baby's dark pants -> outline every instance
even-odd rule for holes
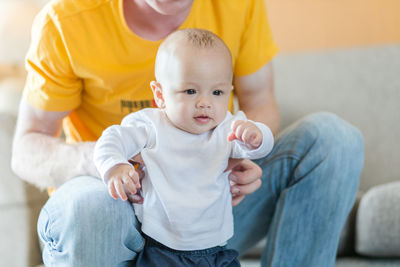
[[[139,267],[217,267],[240,267],[240,264],[237,258],[239,254],[234,250],[228,249],[224,246],[219,246],[201,250],[183,251],[172,249],[145,235],[146,242],[144,248],[136,258],[134,266]]]

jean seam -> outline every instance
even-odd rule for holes
[[[279,218],[277,223],[275,224],[279,226],[283,212],[284,205],[285,203],[285,198],[283,198],[282,203],[282,204],[279,208]],[[273,244],[272,249],[271,247],[272,254],[270,258],[269,266],[273,266],[272,265],[275,255],[276,242],[271,243]],[[279,228],[278,226],[274,232],[273,239],[276,239],[277,234],[279,230]],[[270,242],[272,242],[271,240]]]
[[[205,257],[205,259],[209,265],[211,267],[213,266],[208,258],[209,257]]]
[[[292,160],[297,162],[300,161],[301,157],[300,157],[294,153],[290,152],[282,152],[268,159],[263,160],[260,164],[257,164],[261,167],[262,165],[273,164],[276,162],[283,160]],[[272,188],[271,187],[270,191],[274,196],[274,198],[278,198],[280,194],[278,195],[276,194]],[[281,182],[280,186],[281,188],[286,187],[281,183],[284,181],[279,181]],[[296,166],[292,169],[294,169],[298,166]],[[290,186],[289,183],[288,186]]]
[[[141,248],[139,250],[135,251],[138,255],[144,248],[145,246],[145,242],[146,241],[142,242]]]
[[[46,237],[46,241],[44,247],[48,247],[47,248],[51,261],[51,266],[54,266],[53,260],[54,258],[53,251],[53,247],[49,245],[49,236],[51,236],[51,229],[52,221],[49,215],[49,212],[44,208],[41,210],[46,213],[48,219],[48,223],[47,228],[45,232]]]
[[[297,155],[297,154],[292,151],[294,150],[288,150],[290,151],[279,152],[279,153],[272,156],[270,157],[272,158],[267,157],[263,159],[262,164],[264,164],[268,163],[277,159],[285,158],[289,158],[298,160],[302,158],[302,157]]]
[[[271,164],[276,162],[276,161],[288,159],[297,160],[299,160],[299,158],[297,158],[295,154],[287,155],[286,152],[285,153],[281,153],[270,158],[268,160],[266,159],[259,163],[255,163],[263,169],[262,166],[262,165],[267,164]],[[268,190],[272,193],[274,198],[277,199],[278,199],[279,195],[276,195],[273,189]],[[243,215],[244,217],[246,213],[246,211],[243,211]],[[240,217],[242,214],[240,213],[239,213],[236,215]],[[262,183],[264,183],[263,180]],[[280,185],[281,187],[283,186],[281,185]]]
[[[314,171],[314,169],[318,168],[327,158],[329,156],[329,152],[326,153],[328,154],[322,157],[321,157],[320,161],[315,163],[313,166],[313,168],[309,170],[305,173],[301,174],[299,169],[296,168],[294,174],[294,183],[289,185],[289,187],[294,185],[304,179],[304,177],[308,175],[309,173]]]
[[[286,188],[290,187],[294,185],[302,179],[302,177],[306,176],[306,174],[302,175],[301,175],[297,172],[299,171],[297,167],[301,160],[305,158],[310,152],[316,143],[320,136],[320,130],[315,127],[313,127],[317,129],[315,131],[317,135],[312,139],[314,139],[312,143],[305,149],[304,150],[302,154],[300,155],[296,153],[296,150],[289,150],[284,152],[280,152],[280,153],[271,157],[271,160],[276,158],[277,157],[282,157],[294,159],[298,163],[293,168],[294,171],[292,175],[294,179],[293,179],[292,183],[288,183],[286,187]],[[321,161],[316,164],[315,163],[315,167],[319,166],[321,163],[326,157],[326,155]],[[269,158],[268,161],[266,158],[266,162],[268,162]]]

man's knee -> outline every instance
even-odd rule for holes
[[[43,259],[45,263],[57,262],[58,266],[103,266],[101,265],[114,266],[133,259],[137,253],[142,249],[144,241],[138,229],[138,225],[132,205],[127,201],[116,200],[109,196],[106,186],[99,179],[88,177],[78,177],[68,182],[55,191],[42,210],[38,223],[38,233],[43,245]],[[68,263],[68,265],[61,264]]]
[[[109,196],[106,186],[100,180],[90,177],[78,177],[68,182],[55,191],[42,210],[42,218],[38,223],[38,228],[40,235],[49,231],[44,228],[53,228],[52,232],[52,239],[55,239],[64,232],[68,232],[68,234],[77,238],[84,238],[90,236],[92,232],[93,235],[104,232],[112,226],[116,229],[125,227],[121,224],[128,224],[137,226],[135,215],[131,204],[127,201],[116,200]]]
[[[335,178],[325,180],[326,184],[335,183],[341,186],[347,186],[351,184],[353,189],[357,187],[364,159],[364,144],[362,134],[358,129],[336,115],[328,112],[319,112],[307,116],[290,127],[284,135],[285,135],[277,146],[282,145],[287,155],[291,155],[291,157],[297,159],[295,166],[295,181],[297,181],[317,167],[327,175],[323,176]]]
[[[312,142],[314,142],[318,148],[316,154],[320,155],[320,160],[326,160],[328,165],[327,170],[334,175],[335,179],[330,182],[337,183],[339,187],[349,187],[349,191],[357,190],[360,175],[364,161],[364,141],[361,132],[354,126],[332,113],[326,112],[321,112],[319,113],[311,114],[304,119],[303,124],[307,127],[309,132],[311,131],[314,138]],[[352,187],[354,190],[350,190]]]
[[[364,151],[364,142],[362,134],[358,129],[335,114],[328,112],[321,112],[317,113],[314,113],[304,118],[300,123],[300,129],[305,132],[310,138],[311,143],[316,143],[322,147],[326,152],[337,151],[345,156],[347,155],[356,156],[362,160]]]

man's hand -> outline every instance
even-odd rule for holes
[[[145,174],[143,170],[144,166],[145,166],[143,160],[140,153],[130,159],[128,161],[135,169],[138,174],[139,178],[139,182],[140,181],[144,178]],[[143,198],[139,191],[135,194],[132,194],[127,191],[125,191],[127,195],[128,199],[131,203],[142,204],[143,202]]]
[[[139,180],[139,174],[135,171],[134,167],[128,164],[119,164],[114,166],[106,173],[105,178],[108,188],[109,194],[116,200],[119,196],[124,202],[128,199],[126,191],[132,194],[136,194],[141,186]]]
[[[252,161],[245,159],[233,159],[229,159],[228,166],[226,170],[232,170],[229,176],[231,182],[232,204],[234,206],[238,205],[244,198],[245,196],[254,192],[261,186],[261,179],[262,171],[260,167]]]
[[[231,128],[231,132],[228,136],[228,141],[232,141],[236,139],[244,143],[249,147],[252,149],[256,149],[261,145],[263,137],[261,131],[253,122],[249,121],[240,120],[236,120],[232,122]]]

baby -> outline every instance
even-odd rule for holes
[[[220,38],[207,30],[193,29],[183,29],[175,32],[166,38],[160,46],[156,57],[155,72],[156,81],[150,83],[158,108],[144,109],[126,116],[120,125],[111,126],[103,132],[95,147],[94,161],[112,197],[127,200],[126,192],[134,194],[140,190],[144,200],[142,204],[134,204],[135,213],[141,224],[141,229],[146,239],[146,246],[136,259],[136,266],[201,266],[213,262],[217,266],[240,266],[236,251],[225,249],[225,243],[233,236],[233,222],[230,187],[227,168],[229,158],[243,158],[254,159],[265,157],[273,148],[273,137],[269,128],[264,124],[247,120],[242,111],[233,116],[228,110],[233,76],[231,55],[228,48]],[[138,175],[128,159],[140,153],[146,166],[145,171],[146,175],[140,185]]]

